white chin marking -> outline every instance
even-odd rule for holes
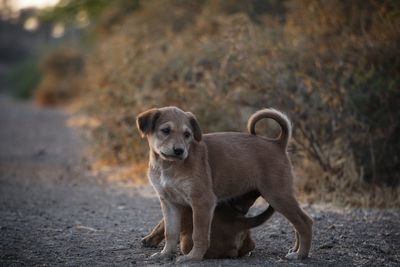
[[[182,159],[175,157],[171,156],[167,156],[160,154],[160,156],[163,160],[170,161],[178,161]]]

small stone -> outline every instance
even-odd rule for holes
[[[321,249],[330,249],[334,247],[334,244],[332,243],[326,243],[322,245],[318,248]]]
[[[379,250],[384,253],[387,254],[390,252],[390,247],[389,245],[385,243],[386,244],[384,244],[378,248],[380,249]]]
[[[315,215],[314,214],[313,218],[315,221],[319,221],[323,219],[323,215],[319,214]]]

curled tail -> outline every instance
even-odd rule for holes
[[[247,124],[247,128],[250,134],[255,135],[256,135],[255,126],[258,121],[265,118],[269,118],[274,120],[280,125],[281,129],[281,133],[279,137],[277,139],[280,143],[283,149],[286,150],[290,139],[292,134],[292,128],[291,123],[287,116],[281,112],[277,110],[273,109],[262,109],[253,114],[249,119]]]
[[[251,217],[246,217],[236,218],[235,220],[240,229],[248,229],[256,227],[260,225],[266,221],[273,215],[274,211],[273,207],[269,205],[267,209],[261,213],[255,216]]]

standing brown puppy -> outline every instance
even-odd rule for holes
[[[170,257],[175,254],[177,245],[179,239],[182,213],[182,207],[190,205],[193,212],[193,247],[189,254],[179,257],[178,262],[202,259],[209,246],[210,228],[214,209],[218,200],[222,200],[234,197],[256,189],[266,201],[277,211],[284,215],[294,226],[296,233],[296,241],[294,246],[287,255],[287,259],[307,258],[311,246],[312,232],[312,220],[300,207],[294,196],[292,166],[287,154],[287,145],[291,135],[291,124],[287,117],[280,112],[272,109],[266,109],[259,111],[251,116],[248,123],[248,129],[251,134],[235,132],[214,133],[203,135],[196,119],[192,113],[183,111],[175,107],[165,107],[157,109],[152,109],[140,114],[137,119],[137,125],[143,137],[147,136],[150,149],[149,178],[159,197],[165,222],[165,245],[162,251],[153,255],[153,257]],[[279,139],[273,140],[255,135],[255,123],[263,118],[270,118],[276,120],[281,127],[282,133]]]

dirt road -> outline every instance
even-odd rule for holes
[[[175,265],[172,261],[152,261],[147,257],[160,249],[141,248],[140,240],[161,217],[159,205],[151,188],[147,186],[133,189],[106,183],[103,178],[89,175],[85,167],[86,163],[82,151],[85,146],[77,131],[65,126],[67,115],[58,110],[37,109],[29,104],[20,103],[0,97],[0,266],[112,266]],[[293,241],[293,233],[290,226],[282,216],[275,214],[269,222],[253,230],[253,236],[256,242],[256,250],[250,256],[234,260],[210,260],[192,264],[194,266],[297,266],[301,265],[318,266],[334,265],[341,266],[400,266],[400,215],[398,210],[336,210],[322,206],[305,207],[315,220],[313,248],[309,259],[301,262],[289,262],[283,258]]]

